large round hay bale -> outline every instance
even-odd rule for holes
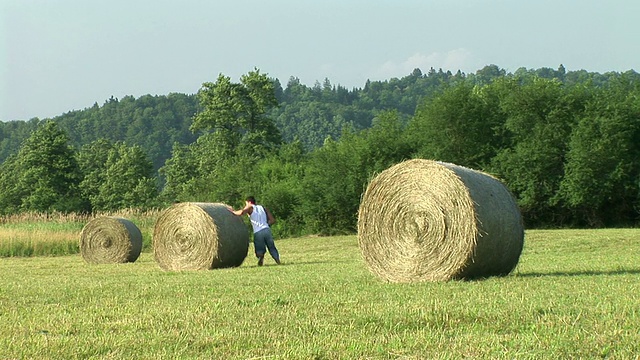
[[[142,245],[142,235],[138,227],[129,220],[119,217],[102,216],[92,219],[83,227],[80,237],[80,251],[83,258],[87,263],[98,264],[116,263],[135,262],[141,253]]]
[[[467,279],[505,275],[511,272],[518,263],[524,241],[524,230],[521,214],[513,196],[499,180],[485,173],[448,163],[417,159],[397,164],[380,173],[371,181],[362,198],[358,216],[358,241],[364,259],[371,272],[388,281],[395,282],[444,281],[452,279]]]
[[[155,258],[160,267],[166,270],[199,270],[240,266],[247,256],[249,244],[249,234],[248,229],[241,218],[231,213],[227,205],[219,203],[193,203],[178,203],[164,210],[159,216],[154,227],[153,238],[153,245]]]

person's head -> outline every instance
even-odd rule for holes
[[[256,203],[256,201],[254,197],[252,196],[248,196],[246,199],[246,203],[251,203],[249,204],[255,205]]]

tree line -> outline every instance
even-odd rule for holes
[[[519,69],[511,74],[492,64],[471,75],[431,69],[424,75],[418,68],[404,78],[366,83],[362,89],[348,89],[332,85],[328,79],[309,88],[292,76],[284,89],[278,81],[255,69],[234,82],[222,73],[214,82],[205,82],[196,95],[177,94],[109,99],[104,105],[67,113],[53,119],[0,123],[0,214],[33,211],[85,212],[133,207],[162,207],[177,201],[211,201],[239,205],[246,195],[254,195],[280,219],[275,229],[282,236],[316,233],[323,234],[348,233],[355,231],[359,198],[372,176],[398,162],[412,158],[426,158],[450,162],[488,172],[502,179],[517,199],[528,227],[570,226],[574,227],[637,226],[640,208],[640,75],[634,71],[601,74],[582,71],[568,72],[563,68]]]

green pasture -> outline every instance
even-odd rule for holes
[[[0,359],[498,359],[638,359],[640,347],[640,229],[611,229],[607,230],[527,230],[524,250],[517,269],[509,276],[475,281],[396,284],[382,282],[367,271],[354,236],[283,239],[277,241],[284,265],[277,266],[270,259],[260,268],[251,255],[240,268],[189,272],[162,272],[148,248],[134,264],[86,265],[80,255],[0,258]]]

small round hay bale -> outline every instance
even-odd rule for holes
[[[199,270],[240,266],[248,254],[249,240],[249,231],[241,218],[231,213],[227,205],[219,203],[178,203],[164,210],[159,216],[154,227],[153,244],[156,262],[165,270]]]
[[[80,249],[82,257],[88,263],[97,264],[135,262],[141,253],[142,245],[142,235],[138,227],[129,220],[118,217],[103,216],[92,219],[83,227],[80,237]]]
[[[417,159],[397,164],[382,172],[371,181],[362,197],[358,217],[358,241],[364,259],[371,272],[390,282],[442,281],[454,279],[467,279],[506,275],[512,271],[518,263],[524,242],[524,230],[521,214],[513,196],[501,182],[488,174],[448,163]]]

